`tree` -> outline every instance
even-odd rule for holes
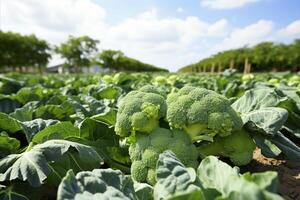
[[[128,57],[122,52],[118,50],[104,50],[94,58],[94,63],[95,63],[103,67],[103,68],[107,68],[112,70],[121,71],[167,71],[167,70],[159,68],[149,64],[144,63],[138,60]]]
[[[34,35],[26,35],[24,36],[17,33],[9,32],[0,32],[0,67],[3,68],[10,67],[15,71],[18,67],[19,71],[23,71],[24,66],[27,72],[30,67],[34,67],[38,68],[41,73],[43,67],[45,67],[49,61],[51,57],[50,48],[47,42],[38,38]]]
[[[274,69],[291,70],[291,59],[290,59],[292,56],[291,49],[291,45],[282,44],[278,44],[274,46],[273,53],[273,61],[272,68]]]
[[[116,50],[105,50],[103,51],[97,55],[96,56],[94,59],[94,63],[99,65],[104,68],[107,68],[111,70],[116,70],[122,66],[119,65],[121,65],[120,61],[123,56],[124,58],[124,53],[120,51]]]
[[[290,50],[289,61],[292,66],[294,71],[296,71],[300,70],[300,39],[296,39],[290,46]]]
[[[44,40],[39,39],[34,35],[30,35],[25,37],[25,40],[26,52],[24,52],[23,57],[24,57],[24,61],[26,61],[28,66],[32,66],[38,69],[38,70],[41,74],[43,70],[43,68],[45,68],[48,63],[50,58],[51,58],[50,50],[51,50],[48,43]]]
[[[268,70],[271,69],[271,68],[274,63],[275,55],[274,57],[274,52],[275,46],[273,42],[264,42],[257,45],[252,48],[253,62],[254,66],[255,64],[255,69],[258,71]]]
[[[61,55],[61,57],[65,59],[65,66],[67,67],[74,68],[77,73],[81,72],[81,67],[89,67],[92,63],[92,59],[94,55],[98,50],[96,45],[100,42],[97,40],[95,40],[87,36],[76,37],[70,36],[68,40],[64,43],[60,44],[60,45],[55,47],[55,52]]]

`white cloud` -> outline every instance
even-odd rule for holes
[[[296,37],[300,37],[300,20],[297,20],[291,23],[287,26],[284,28],[278,31],[278,35],[281,37],[289,37],[287,38],[291,37],[295,38]]]
[[[104,31],[106,26],[104,22],[106,14],[105,10],[103,8],[89,0],[63,0],[65,1],[57,0],[46,1],[32,0],[26,0],[26,2],[22,0],[16,0],[12,1],[2,1],[2,25],[4,30],[11,30],[29,34],[34,33],[40,37],[55,43],[63,41],[69,34],[77,35],[82,34],[88,34],[97,31]]]
[[[162,18],[158,15],[157,10],[152,9],[136,17],[127,19],[121,23],[111,27],[108,31],[109,33],[105,39],[107,46],[111,46],[111,48],[119,48],[130,56],[161,66],[167,66],[170,70],[175,70],[179,67],[186,64],[191,60],[195,60],[199,58],[199,56],[192,57],[191,55],[198,55],[198,52],[204,51],[203,47],[199,45],[204,38],[213,38],[222,36],[227,32],[228,22],[224,18],[213,23],[208,23],[201,20],[197,17],[190,16],[183,19],[171,17]]]
[[[201,5],[201,6],[206,7],[213,9],[229,9],[240,8],[246,5],[252,3],[260,1],[258,0],[202,0],[200,1]]]
[[[260,42],[270,40],[274,40],[273,34],[274,30],[274,24],[272,21],[264,20],[260,20],[257,22],[242,28],[238,28],[232,31],[222,42],[218,44],[214,47],[215,51],[218,51],[225,50],[233,48],[238,48],[247,45],[254,45]]]

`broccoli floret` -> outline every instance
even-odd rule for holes
[[[146,178],[147,182],[151,185],[155,185],[156,181],[156,170],[152,168],[151,168],[148,170],[147,179]]]
[[[137,133],[135,142],[130,145],[129,152],[132,163],[131,171],[133,179],[139,182],[147,182],[152,185],[154,185],[156,181],[156,165],[159,155],[166,150],[172,150],[181,161],[187,166],[196,168],[198,165],[197,157],[198,159],[198,152],[195,145],[192,142],[188,135],[182,131],[178,130],[171,131],[171,130],[163,128],[157,128],[149,134]],[[142,171],[141,167],[144,167]],[[146,174],[144,170],[147,170]]]
[[[167,107],[164,97],[152,86],[144,86],[138,90],[128,93],[120,102],[118,111],[117,116],[117,120],[115,126],[115,130],[117,134],[123,137],[129,136],[133,133],[138,132],[149,133],[153,130],[158,127],[160,119],[165,117],[166,113]]]
[[[193,141],[206,140],[213,141],[214,136],[218,135],[224,137],[230,135],[232,131],[239,130],[242,128],[243,124],[241,119],[231,106],[229,100],[225,97],[213,91],[202,88],[199,88],[190,86],[186,86],[174,93],[169,94],[167,100],[168,109],[166,118],[169,123],[170,127],[177,129],[182,129],[190,135]]]
[[[131,168],[132,176],[136,181],[141,182],[145,180],[146,178],[147,180],[148,172],[146,165],[141,161],[139,160],[137,161],[132,163]]]
[[[242,130],[236,131],[234,132],[230,135],[226,137],[222,137],[218,136],[215,138],[214,142],[202,144],[200,142],[200,144],[197,148],[200,153],[203,157],[205,156],[212,155],[226,157],[230,158],[230,159],[235,165],[239,166],[248,164],[252,159],[253,157],[253,152],[255,148],[255,145],[252,139],[247,132],[243,129]]]

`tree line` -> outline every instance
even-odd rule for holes
[[[231,69],[235,69],[240,72],[249,73],[252,71],[258,72],[275,71],[291,71],[295,72],[300,70],[300,39],[295,39],[292,43],[288,44],[277,43],[271,42],[263,42],[256,45],[252,47],[244,47],[220,52],[207,58],[203,59],[196,63],[188,65],[184,67],[179,70],[181,72],[219,72],[229,68]]]
[[[9,32],[4,32],[0,31],[0,67],[1,71],[15,71],[17,70],[21,72],[30,70],[32,69],[40,71],[46,66],[49,61],[51,57],[49,44],[44,40],[39,39],[34,35],[21,35],[17,33]]]
[[[67,41],[55,46],[50,45],[48,42],[33,35],[22,35],[18,33],[0,31],[0,72],[7,72],[15,71],[22,72],[38,72],[42,73],[46,68],[50,60],[54,54],[58,54],[64,60],[63,67],[71,69],[72,72],[81,73],[83,68],[88,68],[95,64],[113,71],[167,71],[167,70],[148,64],[126,56],[123,52],[112,50],[104,50],[100,52],[98,48],[100,41],[94,39],[87,36],[76,37],[70,36]]]

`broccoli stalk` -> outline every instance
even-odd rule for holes
[[[236,131],[234,132],[230,135],[226,137],[221,137],[219,136],[215,138],[214,142],[207,143],[203,144],[200,143],[200,144],[197,148],[201,156],[203,157],[211,155],[226,157],[228,157],[235,165],[239,166],[248,164],[252,159],[253,157],[253,152],[256,146],[252,139],[247,132],[243,129],[242,130]]]

